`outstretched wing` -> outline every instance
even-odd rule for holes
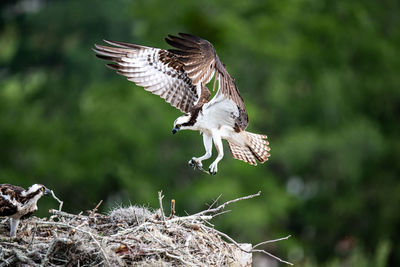
[[[118,74],[125,76],[131,81],[144,88],[154,94],[158,95],[173,106],[187,114],[199,100],[201,95],[207,95],[203,91],[208,89],[197,86],[185,71],[183,63],[179,61],[174,54],[166,50],[119,42],[105,41],[114,47],[99,45],[95,45],[94,51],[97,57],[114,62],[114,64],[106,64],[110,68],[116,70]]]
[[[173,49],[167,50],[172,53],[183,63],[183,67],[188,77],[192,80],[194,84],[202,83],[204,85],[210,82],[215,72],[217,73],[215,81],[219,81],[219,87],[216,96],[211,100],[210,105],[214,103],[223,101],[226,98],[232,100],[237,107],[236,126],[243,131],[248,126],[248,117],[245,109],[244,102],[232,77],[228,73],[222,63],[219,59],[214,48],[210,42],[199,37],[183,33],[179,33],[179,37],[170,35],[166,38],[166,42],[177,49]]]

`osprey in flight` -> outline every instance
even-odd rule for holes
[[[179,33],[179,37],[170,35],[164,40],[176,49],[167,50],[120,42],[104,41],[112,46],[95,45],[94,50],[99,58],[114,62],[106,65],[151,93],[158,95],[171,105],[186,114],[175,119],[172,134],[182,130],[198,130],[203,136],[203,141],[206,152],[202,157],[193,157],[188,163],[203,170],[202,161],[210,158],[212,154],[212,144],[213,142],[219,155],[209,167],[209,173],[216,174],[218,167],[218,162],[224,157],[222,139],[227,140],[231,151],[234,158],[244,161],[252,165],[257,165],[257,160],[262,163],[268,160],[270,148],[268,146],[267,136],[252,133],[245,131],[249,121],[243,100],[233,79],[229,74],[218,57],[212,44],[206,40],[192,35]],[[206,86],[215,75],[213,91],[218,81],[218,90],[214,97],[210,100],[211,93]]]
[[[25,219],[32,215],[37,209],[37,201],[44,195],[51,194],[51,190],[40,184],[34,184],[27,190],[21,187],[13,185],[7,184],[0,184],[0,216],[7,216],[11,218],[10,227],[11,225],[10,236],[15,237],[18,226],[21,219]]]

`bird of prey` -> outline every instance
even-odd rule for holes
[[[37,202],[43,195],[47,195],[51,194],[51,190],[40,184],[35,184],[30,187],[26,190],[21,187],[9,184],[0,184],[0,216],[5,216],[10,217],[10,236],[15,237],[18,226],[21,219],[25,219],[32,215],[37,209]]]
[[[182,130],[197,130],[203,135],[203,141],[206,153],[202,156],[193,158],[188,162],[192,166],[202,169],[202,161],[208,159],[212,156],[212,143],[214,143],[218,155],[213,163],[209,167],[209,173],[214,174],[218,171],[218,164],[224,155],[222,139],[227,140],[233,157],[253,165],[257,165],[257,159],[261,164],[268,160],[270,148],[268,146],[267,136],[253,133],[246,131],[249,121],[243,100],[233,79],[228,73],[224,65],[220,60],[212,44],[206,40],[189,34],[179,33],[179,36],[167,35],[166,42],[175,48],[167,50],[134,44],[103,40],[111,46],[95,45],[94,51],[99,58],[113,62],[107,66],[153,94],[158,95],[171,105],[186,114],[175,119],[172,134]],[[213,90],[219,85],[215,96],[210,100],[211,93],[206,85],[213,79],[214,75]]]

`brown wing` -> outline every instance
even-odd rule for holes
[[[115,47],[96,45],[94,50],[97,54],[97,57],[114,62],[116,64],[107,64],[108,67],[117,71],[117,73],[127,77],[129,81],[135,82],[138,85],[143,87],[152,93],[158,95],[173,106],[185,113],[189,112],[198,101],[201,94],[201,87],[196,87],[196,85],[184,70],[183,65],[174,54],[166,50],[125,43],[105,41]]]
[[[188,77],[192,79],[194,84],[200,83],[207,84],[211,80],[215,72],[217,72],[217,78],[219,81],[219,90],[217,94],[220,93],[233,100],[240,109],[244,112],[246,112],[243,100],[232,77],[229,75],[224,66],[219,59],[214,48],[210,42],[199,37],[183,33],[179,33],[180,37],[169,35],[165,42],[178,49],[171,49],[170,52],[174,53],[179,60],[184,64],[184,69],[187,73]],[[247,123],[243,129],[247,126],[248,122]]]
[[[15,214],[18,210],[18,208],[15,202],[17,198],[21,193],[25,189],[21,187],[8,184],[0,184],[0,216],[9,216]]]
[[[169,51],[176,55],[179,59],[184,65],[184,68],[189,77],[192,79],[194,84],[201,82],[206,85],[212,78],[215,72],[216,65],[219,61],[214,48],[211,43],[206,40],[202,39],[198,37],[187,34],[179,33],[180,37],[170,35],[165,39],[167,43],[174,47],[179,49],[170,49]]]

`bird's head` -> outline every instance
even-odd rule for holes
[[[181,130],[185,129],[189,129],[191,125],[189,123],[191,118],[190,114],[186,114],[186,115],[181,116],[176,119],[174,123],[174,126],[172,132],[174,134]]]
[[[24,191],[22,194],[26,196],[31,195],[39,195],[37,194],[44,195],[51,195],[51,193],[52,191],[44,186],[45,185],[39,184],[34,184],[27,189],[29,190]]]

